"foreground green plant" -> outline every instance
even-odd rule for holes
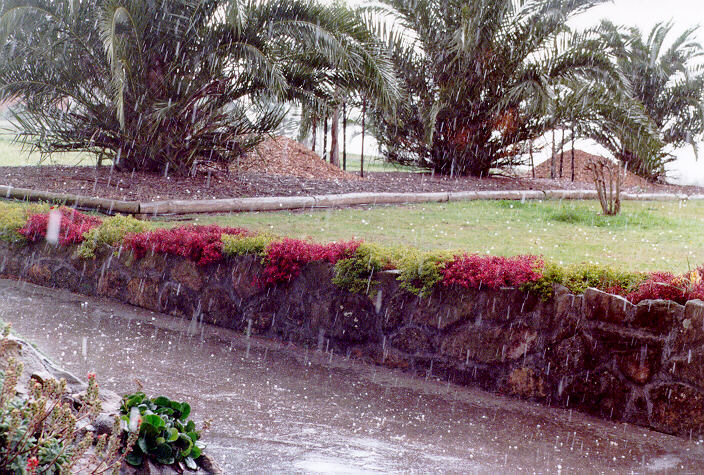
[[[263,258],[266,257],[266,247],[270,244],[277,238],[267,234],[259,234],[252,236],[247,236],[227,234],[223,234],[221,238],[223,245],[223,254],[227,256],[256,255]]]
[[[11,202],[8,203],[0,202],[0,241],[12,243],[23,243],[27,239],[18,232],[26,224],[28,217],[32,214],[47,212],[50,206],[46,204],[36,204],[21,206]]]
[[[182,462],[191,470],[196,470],[198,466],[197,460],[202,454],[202,445],[199,441],[202,432],[196,430],[195,422],[188,420],[191,410],[189,403],[180,403],[163,396],[150,399],[141,391],[124,397],[121,408],[122,420],[126,423],[131,434],[138,434],[137,441],[132,450],[127,456],[126,461],[131,465],[140,466],[146,458],[152,458],[161,464],[170,465]]]
[[[7,357],[6,369],[0,373],[2,388],[0,395],[0,473],[33,474],[75,473],[74,469],[86,473],[118,473],[123,459],[121,431],[117,420],[110,437],[104,434],[96,438],[89,431],[82,436],[79,430],[79,422],[92,419],[99,413],[101,405],[98,395],[98,386],[94,375],[89,375],[87,392],[77,410],[67,398],[66,382],[49,379],[40,382],[32,382],[29,397],[17,396],[17,385],[23,370],[23,364],[13,357]],[[4,327],[0,352],[4,359],[9,342],[10,325]],[[127,438],[126,451],[137,440],[135,436]],[[88,450],[94,445],[94,450],[89,455]]]
[[[542,272],[542,277],[536,281],[525,284],[520,288],[525,291],[530,292],[546,300],[552,298],[554,294],[553,284],[563,285],[571,292],[575,294],[583,294],[586,289],[591,287],[620,294],[628,294],[634,291],[643,282],[647,279],[647,274],[623,271],[595,265],[576,265],[565,267],[559,266],[553,263],[547,263]]]
[[[92,229],[83,235],[84,239],[80,246],[76,249],[76,254],[85,259],[91,259],[95,258],[95,252],[100,248],[104,246],[116,246],[120,245],[127,234],[132,233],[139,233],[148,230],[150,227],[148,223],[141,221],[129,216],[116,215],[110,218],[105,219],[101,225]]]

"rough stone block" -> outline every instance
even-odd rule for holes
[[[652,405],[652,409],[650,422],[652,426],[661,431],[673,434],[687,436],[692,432],[696,434],[704,434],[704,392],[686,385],[678,383],[671,383],[658,386],[650,391],[650,398]]]
[[[501,362],[519,359],[532,351],[537,339],[537,332],[523,325],[516,325],[509,327],[498,327],[465,325],[445,337],[441,344],[441,354],[463,361],[470,360],[491,363]]]
[[[114,298],[119,298],[125,290],[128,279],[122,272],[110,271],[108,270],[103,273],[98,282],[97,289],[97,294],[102,296]]]
[[[634,305],[622,297],[606,293],[593,288],[588,288],[584,294],[584,314],[587,319],[619,324],[624,324],[629,323]]]
[[[46,285],[50,284],[52,275],[50,268],[46,265],[35,263],[28,268],[25,274],[25,276],[30,282],[41,285]]]
[[[674,378],[680,381],[685,382],[704,389],[704,347],[698,346],[670,359],[666,365]]]
[[[231,272],[233,288],[238,297],[245,300],[251,298],[263,290],[256,284],[256,279],[261,276],[262,268],[255,258],[248,256],[246,257],[237,259],[233,261]]]
[[[547,396],[545,382],[541,376],[537,374],[532,368],[522,367],[513,370],[509,375],[504,391],[509,394],[523,398],[543,398]]]
[[[171,279],[183,285],[196,291],[200,291],[203,286],[203,279],[200,271],[197,267],[196,264],[190,261],[183,259],[176,263],[171,270]]]
[[[159,311],[159,282],[155,280],[151,279],[131,278],[127,284],[126,295],[127,300],[130,304],[155,311]]]
[[[616,363],[625,376],[635,383],[642,384],[650,380],[653,375],[660,369],[664,344],[664,339],[639,330],[603,324],[601,326],[593,328],[588,332],[597,343],[591,353],[596,361],[602,363],[608,361],[615,356]]]
[[[635,310],[632,322],[633,326],[646,329],[661,335],[668,334],[672,328],[674,324],[682,319],[684,307],[675,302],[662,300],[645,300],[640,302],[635,306]]]
[[[684,309],[683,318],[675,324],[675,332],[672,345],[672,349],[675,354],[686,352],[691,349],[704,344],[704,303],[700,300],[692,300],[687,302]]]
[[[428,333],[417,327],[407,327],[398,331],[390,340],[391,345],[409,354],[423,354],[431,352],[433,349],[432,339]]]
[[[610,419],[619,420],[624,413],[627,403],[630,398],[630,388],[607,368],[603,367],[597,370],[579,374],[572,377],[564,377],[558,383],[558,395],[569,407],[577,406],[591,413]]]

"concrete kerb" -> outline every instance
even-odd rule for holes
[[[287,210],[373,205],[452,202],[482,200],[589,200],[598,199],[595,190],[502,190],[419,193],[357,193],[305,196],[236,198],[205,200],[169,200],[150,202],[126,201],[34,190],[0,185],[0,197],[28,201],[45,201],[113,214],[117,213],[132,214],[144,217],[208,213],[245,212]],[[659,193],[624,193],[620,194],[623,201],[673,201],[704,200],[704,195],[694,195]]]

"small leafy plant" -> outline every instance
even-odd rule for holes
[[[582,294],[587,288],[592,287],[608,292],[624,296],[629,293],[635,291],[646,278],[646,274],[621,271],[601,266],[590,264],[575,265],[567,267],[562,267],[552,263],[548,263],[543,270],[542,275],[539,279],[523,284],[522,289],[539,296],[545,301],[553,297],[553,284],[563,285],[573,294]]]
[[[277,238],[267,234],[257,234],[252,236],[244,235],[223,234],[221,238],[222,242],[222,251],[224,255],[229,256],[256,255],[262,257],[266,257],[266,248]]]
[[[507,286],[509,287],[520,286],[527,283],[536,281],[540,279],[544,265],[542,258],[530,255],[510,257],[496,256],[483,256],[475,254],[465,254],[457,256],[446,264],[442,271],[444,286],[459,286],[467,288],[487,288],[496,289]]]
[[[18,231],[24,227],[30,215],[35,214],[44,213],[49,210],[49,206],[44,204],[37,204],[25,206],[18,206],[14,204],[4,203],[0,203],[0,241],[15,243],[22,243],[26,242],[26,238]]]
[[[129,464],[135,466],[140,466],[146,458],[151,458],[160,464],[169,465],[182,462],[188,468],[195,471],[198,467],[197,459],[202,455],[203,445],[199,441],[201,434],[196,428],[195,423],[188,419],[191,409],[188,403],[180,403],[163,396],[150,399],[141,391],[124,397],[121,409],[122,419],[130,432],[138,434],[136,443],[125,459]]]
[[[100,218],[82,213],[74,209],[61,206],[57,209],[53,209],[48,212],[30,215],[25,224],[18,232],[29,241],[36,242],[46,238],[50,219],[53,213],[58,213],[59,221],[58,243],[63,246],[80,243],[83,241],[84,234],[101,224],[102,220]]]
[[[280,241],[274,241],[267,246],[265,251],[266,255],[264,259],[265,266],[263,278],[259,284],[263,287],[269,287],[277,284],[289,282],[300,274],[302,267],[311,262],[327,262],[334,264],[353,255],[360,244],[358,241],[340,242],[321,244],[295,239],[285,238]]]
[[[117,419],[111,436],[103,435],[96,438],[89,431],[83,435],[79,429],[79,422],[92,419],[100,410],[100,404],[98,386],[94,375],[90,374],[88,378],[88,388],[80,406],[76,409],[67,397],[66,382],[47,379],[40,383],[32,380],[29,396],[17,396],[17,385],[23,371],[23,364],[13,357],[5,357],[10,328],[9,324],[3,328],[0,354],[5,362],[5,370],[0,372],[2,387],[0,394],[0,473],[36,474],[75,473],[117,473],[124,458],[122,433]],[[126,452],[135,441],[136,436],[126,438]],[[87,452],[94,445],[92,453]]]
[[[222,236],[227,234],[247,236],[252,234],[246,229],[228,227],[224,228],[214,225],[204,226],[192,225],[166,229],[157,229],[150,231],[127,234],[124,239],[126,246],[134,251],[138,258],[142,258],[148,253],[162,253],[180,256],[188,259],[200,265],[206,265],[220,261],[223,257],[223,247]]]
[[[90,229],[83,237],[83,241],[76,251],[77,255],[85,259],[91,259],[95,257],[95,252],[102,246],[115,246],[120,245],[126,236],[131,233],[138,233],[146,231],[149,226],[146,222],[138,220],[129,216],[115,215],[115,216],[105,219],[100,226]]]

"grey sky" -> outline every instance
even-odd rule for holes
[[[618,24],[639,26],[643,31],[648,31],[656,22],[673,20],[676,32],[680,32],[691,26],[704,25],[704,1],[700,0],[615,0],[614,2],[602,5],[594,8],[577,18],[573,22],[575,26],[584,27],[597,23],[601,18],[606,18]],[[704,41],[704,32],[700,30],[699,35],[700,40]]]

